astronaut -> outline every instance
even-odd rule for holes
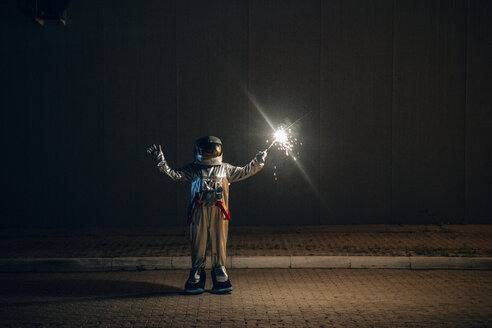
[[[229,185],[234,182],[246,179],[257,173],[263,168],[267,153],[261,150],[246,166],[238,167],[222,162],[223,148],[221,140],[213,136],[207,136],[196,140],[194,147],[194,161],[179,169],[172,169],[166,161],[160,146],[152,145],[147,151],[155,158],[157,170],[166,174],[175,181],[191,181],[191,195],[188,210],[188,224],[190,224],[191,254],[192,263],[189,277],[185,285],[184,292],[190,294],[199,294],[204,292],[206,277],[205,266],[207,245],[210,243],[212,268],[211,272],[213,284],[212,293],[220,294],[232,291],[232,286],[226,270],[226,248],[230,216],[229,205]]]

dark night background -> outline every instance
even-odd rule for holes
[[[258,150],[265,148],[270,129],[244,91],[251,93],[273,122],[292,121],[309,111],[299,127],[304,142],[299,161],[302,168],[273,151],[267,159],[269,165],[259,175],[231,186],[232,223],[236,225],[410,223],[492,223],[492,0],[424,0],[338,1],[302,0],[254,1],[72,0],[68,7],[68,26],[52,23],[41,26],[19,9],[17,1],[1,1],[2,123],[2,178],[1,227],[76,227],[81,226],[184,225],[189,185],[175,183],[155,170],[144,150],[149,143],[161,143],[170,165],[179,166],[192,160],[194,139],[211,133],[222,138],[225,148],[224,161],[237,165],[246,164]],[[273,162],[278,163],[279,181],[273,181]]]

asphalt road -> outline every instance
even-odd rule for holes
[[[44,273],[0,274],[0,326],[5,327],[423,327],[492,327],[492,271],[432,270],[428,271],[343,269],[238,269],[229,271],[234,290],[231,295],[213,295],[208,292],[197,296],[182,295],[181,291],[188,274],[185,270],[175,270],[134,272],[78,273]]]

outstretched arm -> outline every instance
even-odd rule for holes
[[[232,182],[240,181],[250,177],[259,172],[264,166],[265,160],[267,155],[266,151],[260,151],[255,157],[255,158],[246,165],[241,167],[230,166],[229,171],[229,180],[232,184]]]
[[[177,181],[187,181],[191,180],[192,176],[192,171],[189,165],[179,169],[174,169],[170,167],[164,157],[162,149],[160,145],[158,147],[154,144],[147,149],[147,153],[153,156],[155,163],[156,168],[162,173],[167,174],[172,180]]]

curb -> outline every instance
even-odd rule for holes
[[[417,257],[395,256],[248,256],[228,256],[226,263],[226,267],[235,269],[256,268],[318,268],[341,269],[408,269],[413,270],[428,269],[492,270],[492,257]],[[189,269],[191,261],[189,256],[179,257],[129,257],[107,258],[24,258],[0,259],[0,272],[4,273],[9,272],[97,272],[120,271],[162,270],[177,269]],[[207,263],[209,269],[211,261],[208,256]]]

